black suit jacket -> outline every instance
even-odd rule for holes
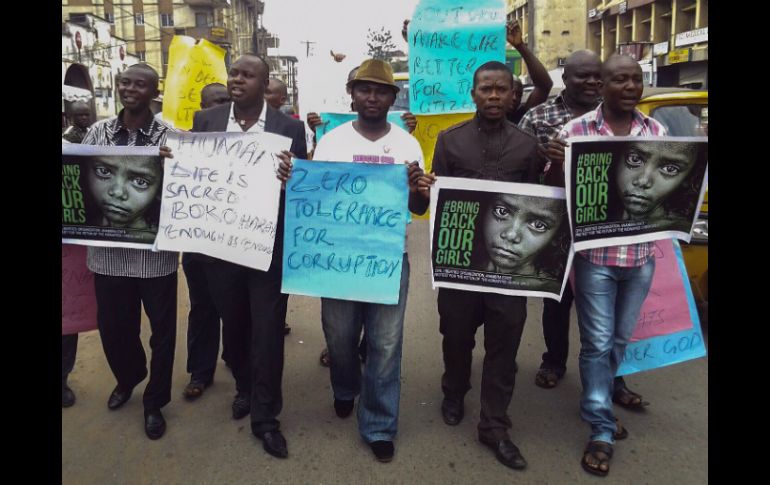
[[[265,104],[266,110],[265,131],[291,138],[292,142],[290,150],[297,158],[307,159],[307,150],[304,126],[304,122],[292,118]],[[194,114],[192,132],[225,132],[229,121],[230,103],[199,111]],[[283,193],[280,202],[275,241],[271,268],[282,265],[284,202]],[[206,255],[195,253],[189,253],[193,260],[208,262],[219,260]],[[280,280],[280,270],[277,276]]]
[[[292,139],[291,152],[298,158],[307,159],[307,150],[304,126],[304,122],[292,118],[265,104],[266,110],[265,131],[285,136]],[[224,104],[196,112],[194,115],[192,132],[226,132],[230,110],[230,104]]]

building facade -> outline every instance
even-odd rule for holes
[[[257,31],[261,28],[261,18],[264,11],[264,2],[260,0],[62,0],[62,22],[69,21],[73,15],[77,18],[86,13],[103,18],[111,25],[111,34],[127,41],[127,50],[156,69],[160,73],[162,90],[167,68],[169,46],[174,35],[184,35],[200,39],[204,38],[224,48],[226,52],[226,63],[246,52],[259,52]]]
[[[509,19],[517,19],[521,26],[524,41],[549,72],[562,66],[567,56],[572,52],[586,48],[586,24],[585,20],[586,0],[506,0],[506,11]],[[522,65],[521,70],[522,75],[526,75],[526,67]],[[511,54],[514,59],[519,54]]]
[[[588,0],[587,11],[587,47],[599,53],[603,60],[615,52],[632,55],[642,66],[648,85],[665,86],[676,86],[707,89],[708,83],[708,0]]]
[[[93,116],[93,121],[113,116],[119,111],[121,107],[116,89],[117,85],[116,80],[120,73],[129,66],[138,62],[138,58],[127,51],[127,40],[111,35],[111,24],[105,19],[89,14],[82,14],[73,20],[62,23],[62,78],[63,94],[62,98],[63,128],[69,125],[67,114],[69,104],[76,99],[90,103]],[[78,96],[79,89],[89,92],[90,96]]]

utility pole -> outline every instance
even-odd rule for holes
[[[311,45],[316,43],[318,42],[312,41],[300,41],[300,43],[306,44],[306,57],[309,57],[310,55],[310,51]]]

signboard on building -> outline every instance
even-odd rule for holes
[[[654,45],[653,50],[653,54],[654,56],[667,54],[669,50],[669,43],[670,42],[666,41],[664,42],[658,43]]]
[[[637,61],[642,61],[643,57],[644,44],[640,43],[629,43],[625,44],[618,45],[618,50],[619,54],[629,56],[633,58]]]
[[[212,27],[210,33],[211,31],[211,36],[216,37],[224,38],[225,36],[225,29],[221,27]]]
[[[704,27],[706,28],[697,29],[681,33],[676,35],[675,40],[675,46],[677,47],[689,45],[708,41],[708,27]]]
[[[668,64],[673,64],[677,63],[688,62],[689,60],[690,49],[680,49],[671,51],[668,55]]]

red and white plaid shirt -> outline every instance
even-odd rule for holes
[[[586,250],[577,253],[595,264],[607,266],[632,267],[638,267],[643,265],[653,256],[654,242],[646,242],[637,244],[611,246]],[[567,139],[577,136],[615,136],[608,123],[604,122],[602,111],[603,102],[594,110],[574,119],[565,125],[558,135],[559,139]],[[629,136],[639,136],[646,137],[663,136],[667,134],[665,127],[655,119],[646,116],[638,110],[634,110],[631,125]]]

